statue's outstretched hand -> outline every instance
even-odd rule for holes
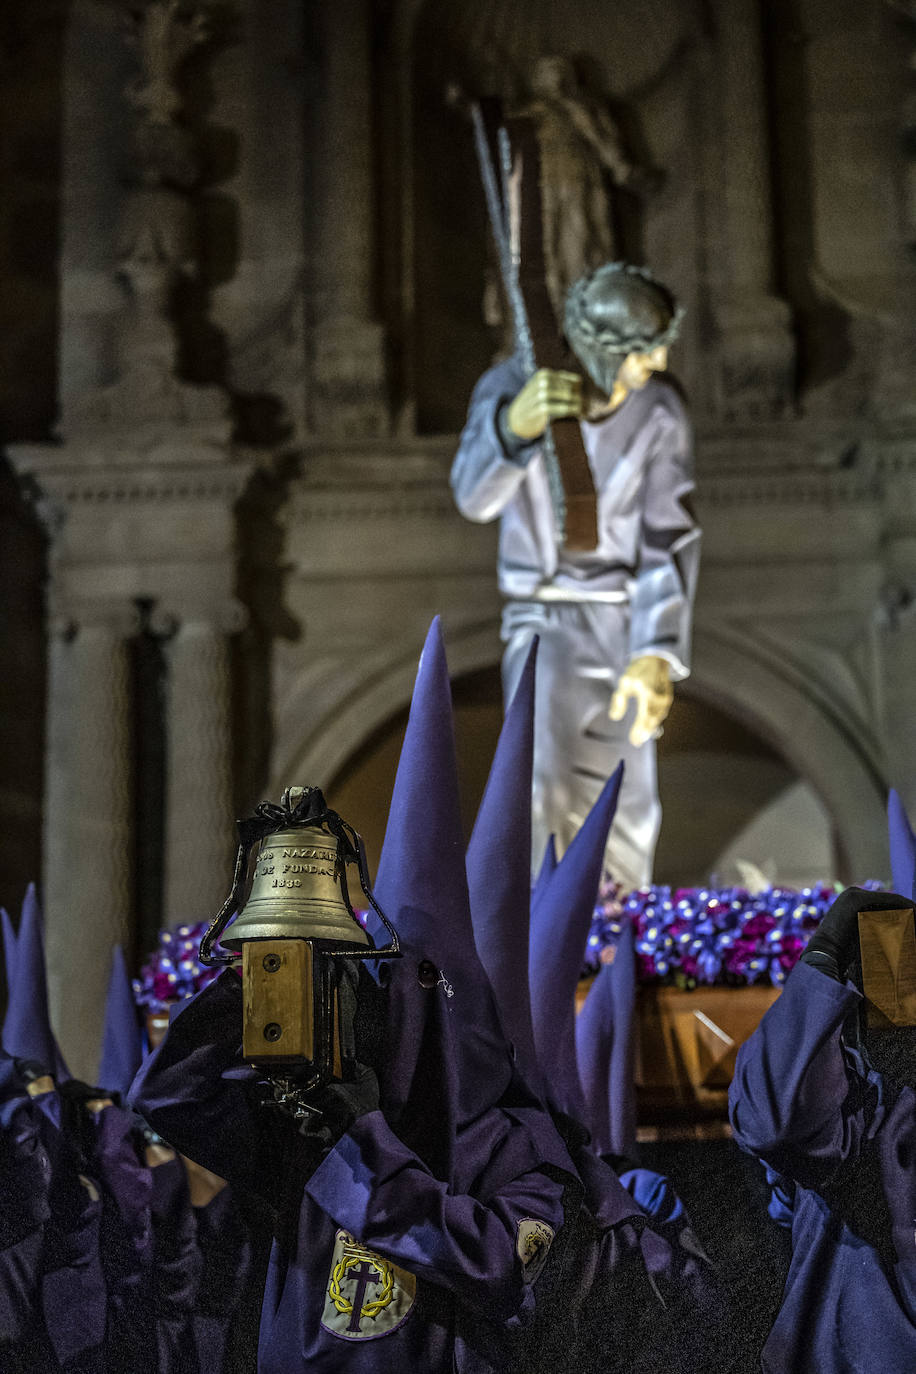
[[[624,720],[631,699],[635,701],[636,711],[629,733],[629,741],[635,748],[643,745],[659,732],[670,711],[674,695],[670,677],[670,667],[667,660],[655,655],[644,655],[631,661],[620,678],[609,708],[609,718],[614,721]]]
[[[506,413],[506,421],[511,432],[520,439],[532,440],[542,435],[552,420],[580,415],[582,411],[582,378],[578,374],[548,369],[539,369],[525,384],[510,404]]]

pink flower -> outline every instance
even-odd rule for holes
[[[152,984],[154,996],[162,1002],[174,996],[174,986],[169,982],[168,975],[157,971],[153,976]]]
[[[653,981],[658,975],[654,962],[651,956],[641,954],[637,954],[638,975],[639,981]]]
[[[743,924],[742,935],[749,939],[758,939],[765,935],[777,925],[776,918],[768,913],[761,912],[756,914]]]

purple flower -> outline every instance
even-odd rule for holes
[[[142,968],[138,979],[133,980],[134,998],[139,1005],[153,1012],[161,1012],[171,1002],[192,996],[210,983],[220,972],[220,968],[211,968],[199,962],[199,944],[208,926],[207,922],[200,922],[160,932],[158,949],[153,952]]]
[[[758,981],[781,984],[836,895],[833,885],[822,883],[800,891],[775,887],[752,896],[744,888],[672,888],[655,886],[624,894],[607,879],[601,888],[585,951],[585,970],[594,971],[601,962],[602,951],[618,942],[623,918],[632,920],[636,942],[639,981],[716,982],[734,985]]]

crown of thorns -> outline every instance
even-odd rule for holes
[[[678,336],[685,309],[677,303],[671,292],[650,273],[648,269],[623,262],[605,263],[578,279],[570,288],[566,297],[564,316],[567,335],[576,335],[576,340],[587,347],[613,353],[628,354],[632,352],[647,353],[659,347],[671,345]],[[627,332],[609,325],[598,327],[586,317],[589,306],[585,295],[594,283],[620,274],[638,278],[652,287],[671,302],[672,316],[665,329],[655,333]]]

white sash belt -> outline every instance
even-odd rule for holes
[[[510,598],[516,600],[535,601],[549,603],[582,603],[625,604],[630,601],[630,593],[626,588],[612,589],[603,589],[575,588],[550,584],[544,584],[534,589],[529,595]]]

